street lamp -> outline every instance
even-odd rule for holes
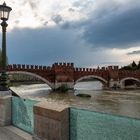
[[[7,72],[7,62],[6,57],[7,59],[6,50],[6,27],[9,25],[5,22],[8,20],[10,11],[12,10],[12,8],[8,6],[7,7],[5,1],[2,6],[1,4],[0,7],[0,18],[2,21],[1,25],[2,27],[2,67],[1,78],[0,89],[1,91],[5,91],[9,90],[8,88],[7,77],[8,79]]]

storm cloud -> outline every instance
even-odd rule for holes
[[[140,1],[126,0],[112,0],[114,1],[106,0],[78,0],[74,1],[64,0],[56,1],[48,0],[47,5],[45,0],[35,1],[23,0],[20,2],[17,0],[13,0],[17,6],[15,14],[11,18],[13,24],[9,24],[10,31],[8,33],[7,43],[8,49],[9,63],[40,64],[50,65],[55,62],[73,62],[77,64],[75,65],[82,66],[105,65],[110,64],[117,64],[121,65],[132,61],[131,59],[138,61],[140,59],[134,55],[130,57],[130,55],[135,54],[139,54],[136,48],[140,47]],[[25,4],[19,9],[19,3],[21,7],[21,2]],[[127,50],[131,48],[130,52]]]
[[[101,14],[100,12],[100,15],[101,17],[92,18],[92,16],[85,24],[83,39],[84,39],[94,47],[113,48],[128,48],[135,45],[139,45],[140,43],[140,5],[139,7],[135,7],[124,10],[120,9],[116,9],[112,11],[108,11]]]
[[[74,62],[76,66],[83,67],[88,66],[86,67],[96,66],[102,64],[100,65],[104,64],[101,62],[105,59],[108,62],[116,62],[116,64],[119,64],[119,62],[115,56],[110,61],[110,57],[112,57],[112,54],[108,55],[108,50],[103,50],[97,49],[99,50],[94,51],[89,47],[87,47],[88,44],[81,40],[80,35],[79,37],[78,31],[74,30],[69,30],[63,29],[59,27],[48,28],[44,27],[45,28],[35,29],[28,29],[30,28],[22,29],[13,29],[15,30],[9,33],[8,34],[7,43],[8,55],[9,59],[8,59],[10,64],[16,63],[17,64],[33,64],[46,65],[50,65],[54,63],[55,62]]]
[[[58,15],[53,15],[51,19],[57,24],[58,24],[63,21],[63,20],[62,16],[57,14]]]

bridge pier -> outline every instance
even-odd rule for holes
[[[123,83],[120,83],[120,87],[121,89],[125,89],[125,83],[121,82]]]
[[[121,88],[121,86],[119,82],[119,80],[117,80],[111,79],[109,82],[109,88],[112,89],[112,88],[115,89]]]
[[[62,88],[66,88],[68,90],[73,90],[74,88],[74,82],[55,82],[54,86],[54,90],[56,90]]]

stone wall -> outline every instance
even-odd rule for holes
[[[33,139],[36,140],[69,140],[69,110],[68,106],[59,104],[44,102],[40,103],[39,103],[34,106],[34,118],[35,116],[34,125],[34,134]]]

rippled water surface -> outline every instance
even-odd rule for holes
[[[98,82],[92,81],[94,82],[89,81],[91,82],[79,82],[75,87],[75,91],[71,91],[67,93],[60,93],[52,92],[50,88],[45,84],[24,85],[23,85],[16,87],[11,87],[12,90],[20,96],[24,98],[30,98],[41,101],[57,102],[63,104],[69,104],[70,106],[74,106],[82,108],[87,108],[91,110],[103,112],[131,117],[138,118],[140,119],[140,90],[120,90],[122,91],[101,90],[102,85]],[[92,98],[86,97],[78,97],[74,95],[78,93],[85,94],[90,94]]]

